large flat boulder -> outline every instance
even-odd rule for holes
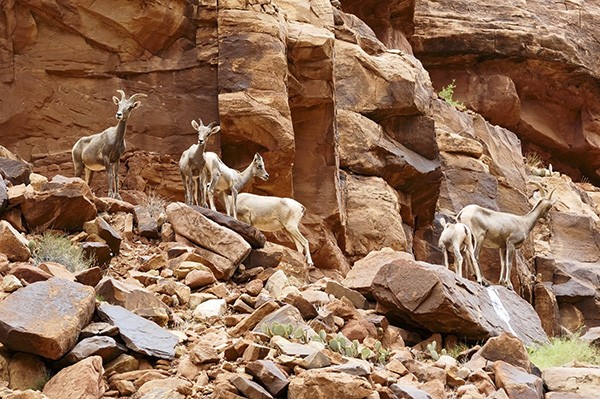
[[[389,262],[380,268],[373,280],[372,293],[380,306],[386,310],[390,318],[397,317],[432,331],[457,335],[468,339],[479,340],[509,332],[521,339],[526,345],[533,342],[547,342],[548,338],[541,325],[540,319],[531,305],[513,292],[503,287],[484,287],[458,276],[453,272],[441,266],[407,260],[400,259]]]
[[[220,225],[236,232],[254,248],[263,248],[266,242],[266,238],[262,232],[255,228],[232,217],[222,213],[214,211],[210,209],[202,207],[196,205],[192,205],[191,208],[200,213],[207,218]]]
[[[166,210],[168,220],[171,224],[175,232],[196,244],[220,255],[230,260],[235,264],[239,264],[251,252],[251,247],[240,235],[229,229],[221,226],[205,217],[200,213],[184,203],[178,202],[169,204]]]
[[[115,305],[121,306],[128,310],[133,312],[137,309],[154,307],[166,309],[166,305],[150,291],[144,288],[123,282],[110,277],[104,277],[95,287],[96,294],[109,303]]]
[[[44,387],[43,392],[49,399],[100,399],[103,395],[105,391],[105,385],[103,377],[104,371],[101,356],[92,356],[81,361],[60,371],[48,381]]]
[[[97,311],[101,319],[119,328],[120,335],[128,348],[136,352],[149,356],[170,360],[174,358],[175,354],[175,345],[179,342],[178,337],[153,322],[139,316],[120,306],[111,305],[107,303],[103,303],[98,307]]]
[[[36,282],[16,291],[0,303],[0,340],[8,349],[36,354],[54,360],[59,359],[74,346],[81,331],[91,320],[95,306],[94,290],[88,286],[58,278],[52,278],[46,281]]]

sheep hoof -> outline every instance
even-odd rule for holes
[[[484,287],[488,287],[492,285],[491,284],[489,281],[484,278],[484,280],[483,278],[481,282],[480,280],[480,284]]]

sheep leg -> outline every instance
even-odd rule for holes
[[[117,200],[122,200],[122,199],[119,193],[119,172],[120,160],[117,160],[113,165],[113,170],[114,186],[113,191],[114,189],[114,198],[119,199]]]
[[[95,172],[87,168],[85,168],[85,181],[88,186],[90,186],[94,173]]]
[[[305,259],[309,266],[314,266],[310,253],[309,244],[308,240],[301,234],[297,226],[291,226],[287,225],[283,227],[293,241],[297,248],[298,252],[305,254]]]
[[[201,173],[199,179],[201,198],[202,203],[201,206],[205,208],[208,208],[207,200],[206,195],[206,177],[204,173]]]
[[[237,196],[238,192],[237,190],[232,188],[231,203],[230,205],[232,209],[232,214],[234,219],[237,219]]]
[[[444,263],[447,269],[449,269],[448,251],[447,251],[445,247],[442,250],[444,257]]]
[[[510,244],[512,243],[507,243],[506,253],[505,268],[503,278],[504,279],[503,284],[510,290],[514,290],[514,289],[510,280],[510,273],[514,254],[515,250],[514,245]]]
[[[455,260],[454,261],[455,272],[458,276],[462,277],[462,273],[463,257],[461,253],[459,245],[455,242],[453,245],[453,252]]]
[[[200,205],[199,198],[199,178],[195,176],[191,176],[190,188],[191,194],[191,205],[195,205],[193,204]]]
[[[489,286],[491,285],[488,280],[483,277],[479,263],[480,255],[482,249],[482,245],[484,237],[475,238],[475,243],[474,258],[475,262],[474,264],[475,276],[478,283],[483,286]]]

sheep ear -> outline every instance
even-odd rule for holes
[[[139,108],[137,107],[141,106],[141,102],[140,101],[136,101],[135,103],[134,101],[132,108]]]
[[[118,105],[120,101],[118,97],[114,96],[112,98],[114,103],[117,105]]]
[[[218,125],[216,126],[211,129],[211,134],[215,134],[219,132],[220,130],[220,126]]]
[[[191,123],[192,127],[196,130],[198,130],[199,126],[199,124],[194,120],[192,120]]]
[[[441,224],[444,228],[446,225],[446,220],[442,217],[441,216],[440,221]]]
[[[262,158],[260,154],[259,153],[255,153],[255,154],[254,158],[258,161],[262,160]]]

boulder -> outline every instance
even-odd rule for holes
[[[264,389],[261,385],[251,380],[240,375],[234,375],[229,378],[230,382],[242,393],[247,397],[251,399],[272,399],[273,397],[269,392]]]
[[[82,179],[68,179],[61,176],[55,176],[51,181],[43,185],[42,190],[38,192],[31,198],[27,199],[21,206],[24,218],[31,231],[44,231],[50,228],[72,232],[81,230],[84,223],[95,218],[97,213],[92,194],[89,188]]]
[[[76,274],[75,277],[78,282],[82,284],[87,285],[94,287],[103,279],[101,267],[95,266],[82,271]]]
[[[38,267],[25,263],[17,263],[10,271],[12,275],[13,275],[19,279],[24,281],[27,283],[32,283],[40,281],[44,281],[53,278],[51,274],[38,268]]]
[[[157,220],[150,213],[145,207],[137,204],[134,208],[134,215],[138,233],[141,236],[151,238],[160,238],[160,232]]]
[[[136,315],[123,307],[102,303],[97,310],[99,316],[103,320],[118,327],[120,336],[124,341],[127,347],[134,351],[148,356],[152,356],[163,359],[172,360],[175,354],[175,346],[179,341],[178,337],[154,323]]]
[[[96,295],[99,295],[105,301],[111,304],[121,306],[128,310],[133,311],[139,308],[157,307],[166,309],[166,305],[150,291],[144,288],[123,282],[110,277],[105,277],[95,286]]]
[[[397,251],[386,247],[379,250],[373,251],[363,258],[354,263],[353,267],[346,276],[342,283],[345,286],[373,299],[373,292],[372,283],[379,270],[386,264],[396,259],[414,260],[414,256],[407,252]]]
[[[98,217],[92,221],[86,222],[83,227],[85,231],[89,234],[96,234],[106,242],[110,248],[113,256],[119,255],[120,245],[122,240],[118,232],[113,229],[106,221],[103,217]]]
[[[468,281],[442,266],[407,260],[395,260],[381,267],[373,281],[373,294],[379,305],[388,310],[387,318],[394,317],[414,323],[431,331],[452,334],[478,340],[510,332],[517,336],[527,345],[533,342],[548,342],[548,337],[542,328],[539,318],[530,304],[511,291],[502,287],[490,287],[484,288],[474,282]]]
[[[105,390],[103,377],[104,371],[102,364],[102,358],[99,356],[92,356],[81,361],[60,371],[48,381],[44,387],[43,392],[49,399],[100,399],[103,395]]]
[[[286,375],[279,369],[275,363],[269,360],[259,360],[246,365],[246,372],[254,377],[274,396],[278,396],[285,392],[285,390],[290,382]]]
[[[369,382],[363,377],[358,377],[342,372],[328,371],[317,369],[311,369],[303,372],[291,380],[288,390],[288,399],[328,398],[337,399],[359,399],[369,397],[374,391]]]
[[[345,297],[349,299],[352,303],[355,308],[360,309],[367,309],[368,303],[366,299],[362,294],[339,283],[334,281],[328,281],[325,290],[325,292],[339,299]]]
[[[91,321],[95,306],[94,290],[90,287],[58,278],[52,278],[46,281],[36,282],[16,291],[0,303],[0,340],[6,347],[16,351],[21,351],[35,354],[55,360],[61,357],[74,346],[81,329]],[[44,323],[39,322],[39,315],[44,315]]]
[[[21,159],[13,159],[1,156],[0,157],[0,169],[5,177],[3,178],[11,183],[11,184],[16,185],[22,184],[26,185],[30,185],[30,175],[32,171],[32,165],[26,162]]]
[[[109,336],[93,336],[91,337],[85,338],[78,342],[73,349],[60,360],[60,365],[63,366],[73,364],[92,356],[100,356],[104,363],[108,362],[121,354],[126,352],[128,350],[122,344],[118,344],[115,339]]]
[[[501,336],[490,338],[476,354],[481,356],[489,361],[493,362],[501,360],[514,366],[524,368],[527,372],[531,372],[531,365],[527,351],[522,341],[511,333],[503,333]]]
[[[28,261],[31,255],[31,252],[29,248],[29,241],[22,236],[10,223],[4,220],[0,220],[0,252],[4,253],[11,262],[24,262]]]
[[[67,269],[67,267],[55,262],[44,262],[38,265],[39,269],[48,273],[52,276],[65,279],[73,282],[77,281],[73,273]]]
[[[167,208],[167,215],[168,219],[176,233],[201,246],[230,260],[235,264],[239,264],[249,253],[251,249],[250,245],[240,236],[236,233],[213,222],[202,215],[190,207],[182,203],[171,203]]]
[[[112,258],[112,252],[108,244],[101,242],[85,242],[81,244],[81,248],[83,252],[85,257],[92,260],[94,265],[101,269],[106,269],[109,265]]]
[[[43,361],[40,357],[27,353],[19,352],[13,355],[8,366],[8,371],[10,380],[9,387],[16,390],[26,390],[28,389],[41,390],[46,382],[48,377],[48,371]]]
[[[523,369],[502,361],[497,361],[493,363],[494,381],[498,388],[503,388],[511,399],[543,399],[544,395],[544,389],[542,379],[532,374],[528,373]]]
[[[549,391],[555,392],[576,394],[586,398],[592,398],[598,396],[598,388],[600,385],[600,369],[596,368],[580,367],[552,367],[543,370],[542,377],[544,384]]]
[[[196,306],[193,313],[194,319],[199,320],[204,320],[210,322],[222,317],[226,314],[227,310],[227,305],[224,299],[209,299]]]

